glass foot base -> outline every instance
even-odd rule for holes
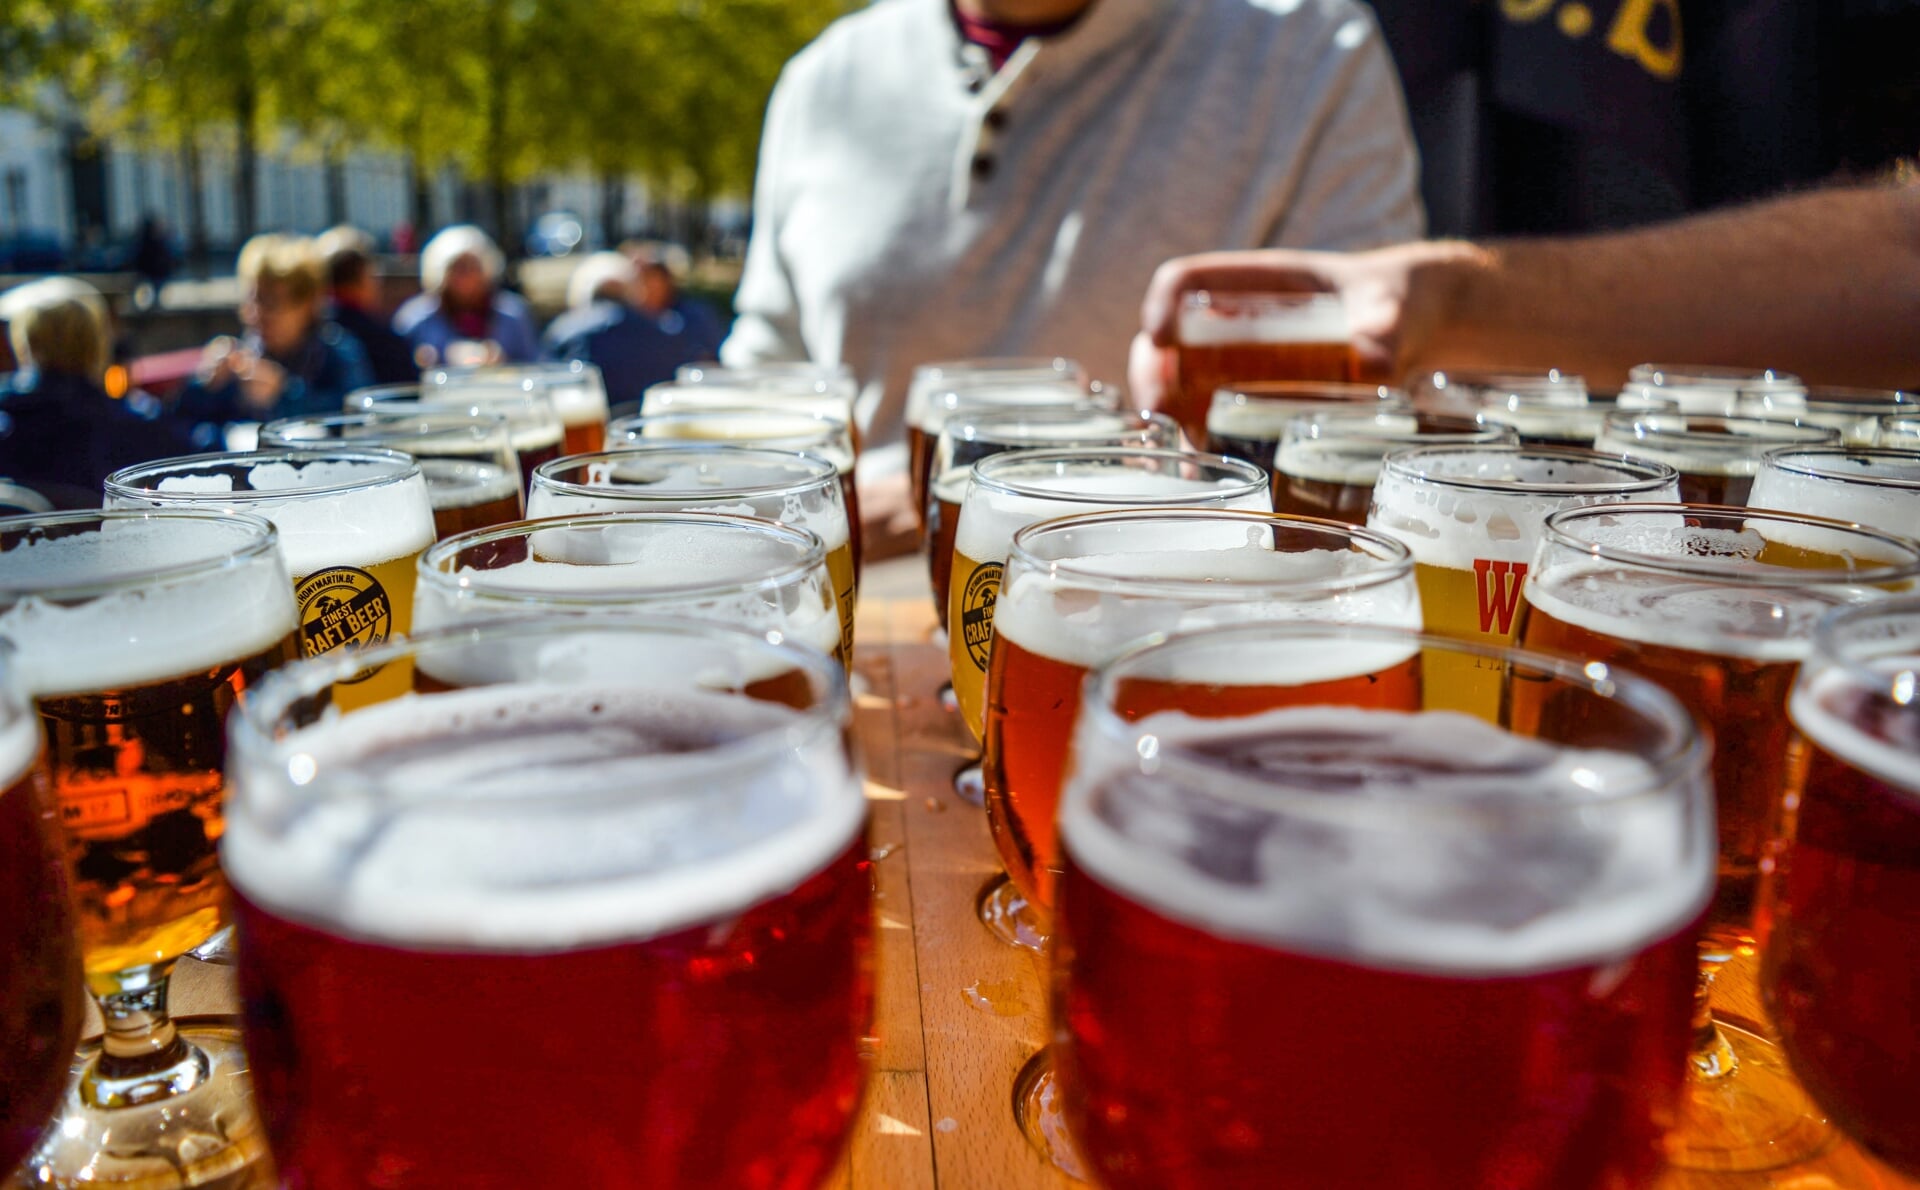
[[[1831,1142],[1834,1134],[1824,1116],[1793,1078],[1781,1049],[1756,1032],[1716,1018],[1716,1027],[1733,1060],[1730,1071],[1710,1078],[1693,1071],[1686,1084],[1681,1126],[1669,1142],[1671,1163],[1685,1169],[1722,1172],[1754,1172],[1780,1168],[1805,1161]]]
[[[206,1057],[205,1077],[189,1090],[161,1100],[124,1107],[100,1109],[85,1105],[79,1094],[79,1077],[100,1051],[96,1041],[78,1049],[67,1094],[40,1145],[6,1184],[9,1190],[28,1187],[115,1187],[124,1190],[171,1190],[182,1187],[210,1187],[219,1190],[269,1190],[276,1182],[254,1103],[239,1027],[232,1017],[177,1017],[179,1034]]]
[[[954,773],[952,780],[953,791],[962,801],[975,806],[985,808],[984,778],[980,763],[972,762],[963,766]]]
[[[1058,1098],[1049,1049],[1043,1048],[1026,1063],[1016,1076],[1013,1091],[1013,1104],[1017,1122],[1030,1144],[1056,1167],[1071,1177],[1084,1181],[1086,1177],[1082,1161],[1067,1132],[1063,1113]]]
[[[1002,873],[985,885],[977,901],[977,916],[987,931],[1004,943],[1044,954],[1048,939],[1044,920],[1040,912],[1030,904],[1009,877]]]
[[[950,714],[956,714],[960,711],[957,695],[950,681],[942,684],[938,692],[939,703],[943,711]]]

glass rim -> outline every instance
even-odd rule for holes
[[[1920,578],[1920,541],[1846,521],[1789,511],[1706,504],[1627,502],[1562,509],[1548,514],[1543,521],[1542,547],[1557,546],[1593,559],[1668,574],[1706,579],[1722,585],[1779,588],[1827,586],[1838,584],[1874,584]],[[1868,569],[1822,569],[1768,565],[1762,573],[1704,565],[1704,556],[1647,553],[1585,540],[1567,528],[1568,523],[1605,516],[1646,516],[1654,514],[1694,521],[1704,517],[1725,521],[1771,521],[1848,535],[1858,540],[1870,540],[1910,559],[1907,563],[1878,563]]]
[[[349,413],[377,409],[382,402],[393,400],[415,400],[425,404],[420,395],[426,388],[418,380],[385,384],[367,385],[350,390],[343,396],[342,403],[343,410]],[[412,393],[412,397],[402,397],[401,393]]]
[[[1536,371],[1514,370],[1494,370],[1484,371],[1468,369],[1452,370],[1434,368],[1428,376],[1445,378],[1445,386],[1434,386],[1442,391],[1451,390],[1455,385],[1475,389],[1510,389],[1517,392],[1533,392],[1565,388],[1587,390],[1586,377],[1581,373],[1552,368]]]
[[[1175,498],[1212,504],[1272,488],[1269,475],[1253,463],[1223,455],[1172,449],[1116,447],[1112,448],[1069,448],[1053,450],[1021,450],[1000,452],[972,464],[971,484],[999,495],[1064,502],[1089,503],[1089,496],[1005,479],[992,473],[1022,465],[1042,466],[1067,463],[1097,463],[1135,459],[1189,464],[1240,478],[1242,483],[1203,493],[1183,493],[1178,497],[1098,494],[1097,503],[1117,506],[1168,506]]]
[[[1115,429],[1112,433],[1143,432],[1151,428],[1178,431],[1178,425],[1170,417],[1157,411],[1110,408],[1090,403],[1081,407],[1044,405],[1027,407],[1011,406],[989,406],[973,411],[957,412],[943,423],[938,435],[951,439],[956,428],[980,430],[984,426],[989,432],[968,434],[965,441],[1002,444],[1036,440],[1007,433],[997,437],[990,431],[1008,424],[1017,425],[1032,422],[1072,425],[1078,419],[1108,418],[1131,423],[1133,429]],[[1041,438],[1041,442],[1056,442],[1064,440]]]
[[[1901,388],[1882,389],[1857,386],[1816,385],[1806,387],[1802,392],[1805,410],[1817,412],[1857,413],[1863,415],[1879,413],[1885,416],[1920,415],[1920,391]]]
[[[1415,564],[1411,551],[1402,541],[1366,527],[1333,520],[1245,509],[1211,508],[1149,508],[1108,510],[1070,514],[1024,525],[1011,536],[1006,565],[1008,574],[1016,561],[1040,572],[1072,578],[1074,587],[1180,598],[1199,596],[1220,597],[1225,591],[1293,594],[1366,590],[1412,579]],[[1355,575],[1308,578],[1276,578],[1226,582],[1201,578],[1160,577],[1142,578],[1076,567],[1072,559],[1047,559],[1034,554],[1031,543],[1036,539],[1085,527],[1148,521],[1226,521],[1310,530],[1370,546],[1369,556],[1382,565]],[[1245,602],[1237,595],[1219,602]]]
[[[840,472],[837,465],[823,456],[809,451],[790,451],[710,442],[669,440],[660,444],[640,443],[617,449],[563,456],[537,466],[529,488],[542,487],[559,494],[659,503],[668,502],[708,502],[734,499],[770,497],[803,493],[830,484],[837,492]],[[714,454],[724,452],[735,456],[756,455],[788,461],[801,460],[818,473],[809,478],[790,482],[647,494],[644,490],[599,486],[555,477],[560,471],[601,463],[614,463],[658,453]]]
[[[534,361],[454,367],[443,365],[423,370],[419,387],[423,390],[434,389],[461,382],[474,381],[507,385],[529,380],[547,381],[559,378],[592,377],[605,382],[599,366],[580,360],[562,361]]]
[[[136,586],[160,585],[205,577],[249,563],[262,555],[278,560],[279,533],[271,521],[256,513],[232,509],[181,507],[124,507],[60,511],[0,518],[0,535],[43,526],[59,526],[92,522],[148,520],[214,523],[237,526],[252,535],[233,549],[219,555],[134,569],[92,582],[55,585],[14,583],[0,567],[0,600],[27,598],[60,599],[86,599]]]
[[[1680,473],[1672,466],[1658,460],[1620,456],[1592,449],[1495,442],[1483,444],[1441,444],[1410,447],[1388,453],[1383,458],[1381,477],[1391,474],[1403,481],[1496,494],[1564,496],[1601,495],[1629,495],[1660,490],[1678,481]],[[1636,474],[1630,479],[1555,483],[1543,481],[1505,481],[1435,474],[1420,468],[1419,463],[1442,455],[1495,454],[1570,462]]]
[[[1031,372],[1038,375],[1051,373],[1066,376],[1080,375],[1085,371],[1079,361],[1063,356],[1012,356],[1008,357],[977,357],[932,361],[915,365],[912,375],[913,380],[930,380],[951,374],[986,375],[1001,372]]]
[[[1336,409],[1308,411],[1291,420],[1283,434],[1283,441],[1310,442],[1326,446],[1340,446],[1372,452],[1369,447],[1384,445],[1383,455],[1398,447],[1429,445],[1475,445],[1518,441],[1518,434],[1512,427],[1499,423],[1489,426],[1472,417],[1414,409],[1408,410],[1365,411]],[[1413,417],[1415,427],[1407,431],[1380,430],[1360,433],[1324,434],[1321,427],[1358,427],[1386,418]],[[1428,432],[1428,426],[1440,427]]]
[[[844,401],[850,408],[858,395],[858,387],[850,378],[837,375],[769,372],[759,373],[740,370],[715,370],[709,379],[671,379],[650,384],[642,391],[641,404],[643,409],[660,401],[672,402],[676,394],[701,394],[703,399],[716,392],[731,392],[744,402],[759,394],[770,399],[800,395],[825,398],[838,402]],[[679,411],[668,408],[659,412]]]
[[[630,510],[526,519],[476,529],[438,540],[419,555],[415,565],[417,581],[440,591],[493,601],[546,606],[568,605],[595,606],[670,599],[691,600],[781,589],[825,567],[826,550],[821,538],[809,529],[763,518],[738,514],[657,510]],[[448,568],[457,552],[507,538],[529,538],[542,531],[638,525],[683,525],[730,526],[788,540],[802,551],[794,561],[755,577],[729,582],[706,581],[653,588],[572,592],[501,585],[471,586],[459,577],[487,571]]]
[[[610,439],[617,430],[624,433],[633,428],[648,424],[680,423],[704,420],[743,421],[753,418],[777,417],[799,423],[811,423],[823,427],[822,434],[847,434],[850,427],[849,421],[817,409],[790,409],[770,404],[671,409],[653,413],[643,412],[610,419],[607,424],[606,433]],[[765,437],[774,438],[800,437],[799,434],[770,434]],[[721,441],[701,439],[667,439],[666,441]],[[741,443],[750,443],[750,439],[741,439]]]
[[[1888,689],[1891,673],[1873,668],[1867,660],[1850,654],[1842,639],[1849,629],[1875,621],[1909,621],[1920,627],[1920,595],[1904,595],[1835,609],[1818,619],[1811,634],[1812,651],[1801,663],[1801,674],[1795,685],[1804,684],[1817,665],[1826,671],[1840,671],[1853,686],[1879,690]]]
[[[1308,400],[1323,399],[1330,408],[1341,408],[1344,402],[1358,408],[1368,408],[1361,398],[1368,395],[1384,406],[1411,405],[1413,400],[1404,388],[1391,385],[1333,381],[1265,380],[1233,383],[1216,388],[1210,400],[1210,409],[1223,403],[1242,405],[1275,402],[1299,403]]]
[[[1644,440],[1656,436],[1660,440],[1687,447],[1721,448],[1724,453],[1749,453],[1755,443],[1773,442],[1808,446],[1840,441],[1840,430],[1788,416],[1774,417],[1688,413],[1677,409],[1654,409],[1629,407],[1610,410],[1602,421],[1601,434]],[[1685,424],[1673,427],[1650,424],[1653,419],[1677,419]],[[1740,427],[1767,427],[1765,432],[1746,434],[1738,432]],[[1695,426],[1716,426],[1726,428],[1723,433]]]
[[[1798,375],[1778,369],[1714,365],[1647,362],[1635,365],[1629,369],[1628,384],[1652,387],[1692,387],[1725,388],[1737,391],[1747,388],[1786,389],[1805,389],[1804,383]]]
[[[742,365],[729,365],[717,359],[686,363],[676,366],[672,380],[682,383],[697,385],[705,382],[704,378],[709,374],[748,376],[756,374],[764,376],[812,376],[836,382],[853,381],[855,377],[851,366],[844,362],[830,364],[809,360],[762,360]]]
[[[269,673],[228,713],[229,765],[266,763],[296,728],[282,730],[288,713],[301,704],[363,672],[447,647],[483,645],[497,640],[616,633],[678,639],[694,636],[735,642],[744,649],[780,653],[818,682],[821,700],[807,707],[795,708],[803,723],[783,724],[702,749],[702,754],[728,757],[781,752],[810,743],[825,733],[842,731],[851,718],[851,700],[843,669],[831,657],[785,639],[772,641],[765,632],[713,620],[638,612],[587,614],[551,611],[498,617],[415,632],[366,649],[336,651],[299,659]],[[544,789],[510,798],[567,805],[619,795],[591,791],[559,797]],[[354,784],[376,797],[385,783],[377,779]],[[466,689],[523,684],[509,680]],[[505,800],[489,794],[488,804],[505,804]]]
[[[403,452],[376,447],[352,447],[336,449],[275,448],[249,452],[219,452],[173,457],[122,468],[107,477],[103,486],[106,495],[139,500],[160,500],[186,505],[200,504],[213,506],[225,503],[272,504],[344,494],[400,484],[423,476],[416,460]],[[165,491],[135,483],[217,466],[249,467],[279,463],[302,466],[321,462],[378,463],[399,469],[359,479],[311,486],[258,490],[201,491],[195,490]]]
[[[1841,443],[1803,446],[1793,445],[1773,448],[1762,455],[1762,465],[1808,478],[1872,487],[1920,492],[1920,451],[1878,446],[1848,446]],[[1899,460],[1913,465],[1913,477],[1891,476],[1875,476],[1826,468],[1815,464],[1790,461],[1808,457],[1821,458],[1880,458]]]
[[[1329,290],[1277,290],[1193,289],[1182,293],[1180,303],[1182,310],[1214,309],[1224,298],[1226,303],[1251,309],[1255,308],[1276,311],[1322,308],[1345,308],[1344,300],[1338,292]]]
[[[1410,658],[1436,651],[1493,660],[1539,672],[1627,707],[1665,738],[1656,750],[1635,749],[1632,754],[1650,765],[1649,779],[1643,786],[1580,798],[1541,801],[1542,812],[1561,813],[1669,797],[1705,772],[1711,753],[1690,711],[1657,682],[1611,664],[1505,645],[1493,645],[1424,631],[1375,625],[1289,621],[1213,626],[1143,637],[1089,673],[1082,687],[1082,707],[1105,737],[1120,740],[1139,735],[1138,721],[1125,719],[1111,707],[1116,687],[1139,662],[1194,647],[1247,641],[1251,646],[1275,641],[1354,640],[1405,645]],[[1317,793],[1296,793],[1267,798],[1261,806],[1324,821],[1351,822],[1453,819],[1474,800],[1471,794],[1386,807]],[[1262,783],[1262,777],[1243,774],[1186,747],[1160,741],[1157,754],[1224,778],[1208,794],[1235,798],[1242,786]]]
[[[284,438],[285,429],[299,426],[334,427],[394,425],[397,431],[390,438],[397,440],[455,440],[464,436],[479,444],[485,439],[477,435],[498,436],[505,442],[510,429],[507,418],[494,410],[422,403],[418,409],[404,409],[378,404],[347,412],[279,418],[263,424],[258,431],[262,449],[314,449],[301,443],[366,441],[373,448],[394,449],[380,444],[388,435],[374,433],[364,438]],[[397,429],[412,422],[423,427],[410,432]]]

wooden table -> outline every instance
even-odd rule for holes
[[[1045,1000],[1038,956],[997,941],[976,921],[975,899],[1001,868],[981,811],[952,794],[950,776],[974,751],[965,727],[939,706],[936,692],[947,673],[946,655],[928,643],[934,622],[919,564],[903,559],[868,568],[857,623],[857,720],[868,763],[878,931],[878,1018],[867,1048],[872,1058],[869,1088],[848,1154],[829,1186],[858,1190],[1061,1190],[1082,1185],[1057,1170],[1028,1143],[1013,1116],[1012,1089],[1017,1073],[1045,1041]],[[1839,1137],[1812,1162],[1760,1175],[1670,1174],[1660,1190],[1730,1190],[1737,1186],[1787,1190],[1920,1190],[1920,1185],[1883,1169]],[[186,961],[176,979],[177,1012],[232,1012],[235,1006],[228,972]],[[1736,963],[1722,975],[1722,996],[1737,1011],[1755,1011],[1752,966]]]

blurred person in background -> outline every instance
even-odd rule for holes
[[[1434,370],[1570,370],[1604,391],[1618,385],[1632,366],[1651,360],[1787,370],[1814,383],[1909,388],[1920,382],[1920,179],[1910,170],[1903,178],[1880,184],[1842,185],[1627,231],[1590,235],[1485,242],[1429,241],[1352,254],[1290,251],[1219,252],[1168,260],[1146,290],[1136,365],[1150,358],[1145,344],[1172,345],[1181,294],[1193,290],[1328,291],[1343,297],[1359,353],[1373,371],[1393,377]],[[1150,364],[1133,369],[1134,395],[1144,403],[1156,401],[1158,369]]]
[[[379,279],[373,267],[379,251],[371,235],[355,227],[344,225],[325,231],[315,242],[326,269],[329,297],[328,318],[352,335],[363,346],[376,384],[408,383],[418,380],[420,370],[414,361],[410,343],[392,329],[381,311]]]
[[[547,359],[582,360],[600,368],[610,403],[639,401],[648,386],[672,379],[678,364],[692,360],[677,358],[678,344],[633,304],[642,280],[631,258],[619,252],[605,251],[589,255],[577,266],[568,284],[568,309],[550,324],[542,341]]]
[[[0,476],[35,489],[57,508],[99,507],[105,476],[122,467],[186,452],[189,443],[149,395],[135,391],[116,401],[102,387],[109,361],[109,311],[99,291],[73,278],[52,277],[0,294],[0,320],[5,320],[19,371],[0,377]]]
[[[142,218],[133,248],[131,263],[135,272],[141,278],[142,286],[136,296],[137,302],[143,309],[158,305],[162,289],[170,277],[174,267],[174,257],[165,226],[157,215],[150,213]]]
[[[221,428],[230,423],[339,412],[345,393],[373,382],[365,350],[347,331],[323,318],[324,268],[312,238],[266,233],[248,241],[238,257],[237,272],[243,290],[239,314],[245,332],[239,340],[223,335],[208,343],[199,370],[181,391],[174,414],[193,426],[194,439],[205,449],[221,449]]]
[[[402,304],[394,316],[393,329],[412,344],[415,361],[420,368],[530,362],[540,357],[535,321],[524,299],[502,289],[506,259],[489,235],[473,225],[455,225],[438,232],[422,248],[420,264],[423,291]]]
[[[671,342],[678,357],[673,365],[716,360],[725,334],[718,318],[706,304],[683,293],[678,280],[691,268],[687,252],[676,245],[642,241],[626,248],[637,272],[634,303],[653,320]]]
[[[1369,9],[1348,0],[883,0],[841,19],[787,64],[770,100],[756,178],[752,235],[723,363],[805,359],[850,365],[861,384],[863,512],[876,535],[912,530],[902,442],[905,392],[913,367],[927,361],[988,356],[1069,356],[1110,382],[1123,374],[1142,290],[1164,258],[1221,247],[1370,248],[1423,234],[1417,157],[1395,68]]]

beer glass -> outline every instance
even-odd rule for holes
[[[604,449],[612,450],[667,441],[702,441],[817,454],[833,462],[839,472],[841,491],[851,530],[849,538],[856,580],[862,570],[861,522],[855,478],[856,451],[849,423],[839,416],[770,404],[690,409],[631,416],[609,422]]]
[[[425,407],[396,401],[359,413],[283,419],[263,425],[259,434],[259,448],[322,449],[339,444],[395,450],[413,456],[426,482],[438,539],[520,518],[523,512],[522,479],[505,418],[489,411]]]
[[[603,376],[597,366],[577,360],[465,368],[436,368],[422,374],[422,399],[433,404],[477,404],[490,406],[515,400],[512,394],[537,393],[547,398],[563,430],[563,453],[572,454],[595,450],[603,439],[608,416],[608,403]]]
[[[1697,715],[1715,740],[1713,767],[1719,838],[1719,872],[1700,953],[1699,1023],[1686,1124],[1675,1159],[1696,1169],[1753,1170],[1790,1164],[1821,1144],[1825,1130],[1760,1024],[1708,1012],[1713,973],[1737,953],[1751,954],[1765,933],[1758,879],[1779,848],[1800,783],[1805,753],[1788,720],[1788,695],[1818,617],[1833,609],[1911,590],[1920,572],[1920,542],[1846,523],[1792,513],[1682,505],[1630,504],[1571,509],[1550,515],[1528,580],[1518,639],[1522,645],[1631,669],[1664,685]],[[1541,692],[1516,686],[1510,690],[1516,723],[1554,712]]]
[[[1777,447],[1818,445],[1840,441],[1838,430],[1781,419],[1738,418],[1674,413],[1648,413],[1623,409],[1607,417],[1593,447],[1602,453],[1629,459],[1665,463],[1678,471],[1681,499],[1689,504],[1745,505],[1764,453]]]
[[[1879,446],[1907,450],[1920,450],[1920,413],[1884,416],[1880,421],[1874,442]]]
[[[0,1176],[11,1170],[28,1154],[59,1106],[81,1027],[83,990],[76,923],[58,811],[45,782],[41,763],[41,729],[12,673],[11,651],[0,641],[0,858],[0,950],[6,957],[0,965],[0,1088]]]
[[[1579,378],[1571,378],[1571,383],[1557,383],[1542,378],[1480,389],[1472,395],[1476,403],[1467,410],[1477,421],[1513,427],[1524,445],[1591,448],[1607,416],[1621,408],[1617,399],[1588,393]],[[1676,403],[1654,395],[1643,399],[1637,409],[1677,412]]]
[[[1299,416],[1285,430],[1273,464],[1272,497],[1276,512],[1333,519],[1363,526],[1384,457],[1394,451],[1418,446],[1518,444],[1518,435],[1506,426],[1480,424],[1471,419],[1423,412],[1394,411],[1369,415],[1349,412],[1331,412]]]
[[[377,386],[350,392],[345,399],[346,412],[422,406],[492,412],[507,419],[511,444],[520,463],[522,488],[530,488],[532,472],[538,465],[562,456],[565,429],[545,389],[528,384],[455,385],[443,382],[438,384]]]
[[[59,1115],[23,1169],[29,1185],[135,1182],[165,1172],[187,1185],[240,1174],[264,1153],[237,1029],[212,1023],[177,1028],[167,1013],[168,978],[178,957],[216,938],[227,916],[226,884],[214,853],[226,820],[224,715],[268,673],[297,654],[294,592],[272,525],[256,516],[205,510],[118,509],[13,518],[0,523],[0,635],[14,643],[17,679],[34,700],[45,739],[44,770],[58,808],[86,982],[104,1020],[104,1037],[80,1049]],[[57,955],[34,978],[55,978],[61,961]],[[8,854],[0,867],[11,870],[24,857]]]
[[[1886,416],[1920,413],[1920,394],[1894,390],[1824,386],[1786,395],[1765,392],[1743,395],[1736,411],[1743,416],[1797,419],[1804,424],[1827,426],[1839,431],[1843,442],[1855,446],[1875,445],[1879,423]]]
[[[747,625],[773,638],[788,638],[848,662],[842,651],[841,624],[823,545],[813,532],[754,517],[685,512],[615,512],[520,522],[465,534],[438,543],[420,557],[415,597],[415,622],[419,630],[534,612],[639,610]]]
[[[850,366],[844,363],[826,363],[807,360],[762,360],[755,363],[728,367],[715,360],[683,364],[676,368],[674,379],[682,383],[724,383],[740,380],[795,380],[848,383],[857,382]]]
[[[1254,462],[1270,473],[1286,426],[1299,416],[1330,410],[1368,413],[1409,411],[1411,407],[1405,391],[1387,386],[1301,381],[1274,381],[1243,384],[1215,391],[1208,409],[1204,450]]]
[[[375,659],[434,683],[417,697],[340,714],[327,704],[351,665],[324,657],[278,674],[231,723],[235,788],[220,856],[232,882],[241,938],[239,980],[255,1087],[280,1173],[294,1186],[395,1188],[493,1186],[818,1187],[842,1150],[861,1093],[872,1001],[871,896],[863,791],[843,673],[827,657],[744,628],[691,620],[613,615],[504,619],[426,633],[382,648]]]
[[[1747,501],[1750,507],[1784,509],[1862,524],[1909,537],[1920,533],[1920,452],[1866,447],[1827,446],[1771,450],[1764,456],[1760,472]]]
[[[1281,380],[1351,382],[1358,378],[1358,360],[1353,350],[1345,308],[1339,296],[1325,293],[1255,293],[1193,291],[1183,296],[1177,322],[1170,389],[1164,410],[1180,423],[1193,442],[1204,441],[1209,405],[1216,391],[1246,382]]]
[[[1763,958],[1762,994],[1792,1068],[1814,1099],[1848,1135],[1910,1176],[1920,1177],[1920,1114],[1914,1111],[1913,1088],[1920,1085],[1920,1034],[1913,1029],[1913,1005],[1920,1000],[1920,728],[1920,705],[1914,698],[1920,654],[1920,601],[1909,598],[1846,611],[1820,624],[1790,700],[1791,719],[1810,744],[1809,766],[1798,805],[1797,832],[1769,878],[1773,924]]]
[[[911,496],[923,526],[932,499],[931,488],[935,475],[933,457],[941,429],[955,416],[1003,410],[1074,409],[1090,404],[1117,410],[1119,403],[1119,392],[1102,389],[1096,392],[1080,379],[1056,376],[1037,377],[1008,373],[965,378],[957,383],[927,392],[921,397],[908,424],[907,447]]]
[[[1507,371],[1433,371],[1416,376],[1408,386],[1416,407],[1432,412],[1471,417],[1483,407],[1517,395],[1527,403],[1562,408],[1583,403],[1589,396],[1584,377],[1557,369],[1537,372]]]
[[[1766,401],[1777,416],[1780,411],[1797,409],[1804,399],[1805,385],[1793,374],[1771,369],[1751,369],[1687,365],[1641,364],[1630,369],[1628,380],[1618,396],[1621,409],[1672,406],[1684,414],[1729,417],[1736,416],[1756,401]]]
[[[1498,645],[1511,644],[1525,577],[1538,545],[1544,516],[1563,508],[1634,501],[1675,501],[1678,475],[1668,465],[1610,458],[1592,451],[1531,446],[1489,445],[1420,447],[1388,455],[1375,485],[1368,525],[1405,543],[1414,558],[1426,628],[1437,634]],[[1424,659],[1434,703],[1492,718],[1503,686],[1499,664],[1481,656],[1441,650]]]
[[[940,430],[933,455],[931,494],[926,516],[930,581],[940,630],[945,633],[954,534],[973,465],[982,459],[1012,450],[1124,447],[1179,449],[1180,429],[1162,414],[1109,410],[1094,404],[1068,408],[1004,409],[952,416]]]
[[[916,515],[923,515],[927,504],[930,456],[942,422],[952,409],[935,409],[935,399],[973,384],[992,385],[998,383],[1061,385],[1077,393],[1081,401],[1091,389],[1086,371],[1077,361],[1063,358],[1033,357],[989,357],[923,363],[913,369],[905,402],[904,417],[913,505]]]
[[[1271,511],[1265,476],[1252,464],[1219,456],[1165,450],[1102,448],[1085,450],[1014,451],[992,456],[974,466],[955,532],[948,615],[951,673],[962,716],[977,740],[984,734],[986,676],[993,639],[993,618],[1004,566],[1015,532],[1029,524],[1075,513],[1177,507],[1197,507]]]
[[[693,442],[652,445],[565,458],[539,468],[529,502],[530,519],[598,512],[644,511],[718,512],[757,516],[812,531],[823,541],[840,619],[842,657],[851,658],[857,585],[852,559],[852,531],[840,492],[838,469],[829,461],[815,454]]]
[[[1584,662],[1377,627],[1261,624],[1182,633],[1122,654],[1087,684],[1059,824],[1063,856],[1052,977],[1055,1056],[1067,1124],[1095,1182],[1110,1188],[1500,1187],[1504,1190],[1600,1190],[1653,1184],[1684,1081],[1696,924],[1712,887],[1713,833],[1705,747],[1683,706],[1648,681]],[[1433,709],[1416,657],[1442,648],[1495,660],[1513,689],[1538,689],[1557,713],[1523,725]],[[1399,698],[1381,699],[1387,679],[1404,684]]]
[[[273,523],[298,602],[299,642],[304,655],[367,648],[408,632],[412,621],[413,572],[418,555],[436,539],[431,499],[420,468],[405,454],[373,448],[280,451],[189,456],[125,468],[108,477],[105,486],[107,507],[219,509],[258,513]],[[340,695],[345,702],[376,703],[405,692],[411,677],[403,670],[386,672],[372,666],[363,671],[356,690]]]

